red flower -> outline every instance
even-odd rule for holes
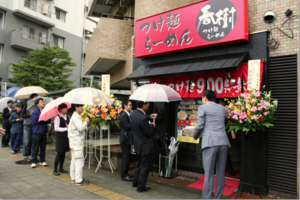
[[[261,123],[263,121],[263,117],[259,117],[258,119]]]
[[[232,119],[232,116],[229,116],[229,119]]]
[[[258,98],[261,99],[263,97],[261,96]]]
[[[244,119],[240,119],[242,123],[243,121],[244,123]]]

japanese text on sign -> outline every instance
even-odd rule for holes
[[[261,61],[259,60],[249,60],[248,65],[248,90],[254,89],[259,90],[260,88],[260,65]]]
[[[103,92],[105,92],[109,97],[110,95],[110,75],[102,75],[101,88]]]

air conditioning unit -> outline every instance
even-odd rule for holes
[[[48,8],[50,7],[46,4],[42,4],[42,14],[48,16],[49,12]]]
[[[47,34],[45,32],[41,32],[40,35],[40,43],[42,44],[46,44],[47,40]]]

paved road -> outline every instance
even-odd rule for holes
[[[90,170],[86,164],[84,168],[84,178],[92,183],[88,186],[77,186],[71,183],[70,180],[69,174],[58,176],[52,176],[55,154],[53,151],[53,146],[49,145],[47,151],[46,159],[47,158],[48,167],[39,166],[35,169],[30,168],[30,165],[21,165],[15,164],[15,160],[21,160],[22,152],[14,155],[10,153],[10,148],[0,148],[0,199],[132,199],[201,199],[201,192],[148,180],[148,186],[152,187],[152,190],[144,193],[137,193],[135,188],[132,189],[131,182],[124,182],[120,180],[120,173],[112,173],[107,169],[102,168],[95,174],[95,166],[91,166]],[[67,155],[67,157],[64,165],[66,170],[69,170],[70,160]]]

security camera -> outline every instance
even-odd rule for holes
[[[264,16],[264,19],[266,23],[272,23],[276,20],[277,16],[275,12],[273,11],[267,11]]]

